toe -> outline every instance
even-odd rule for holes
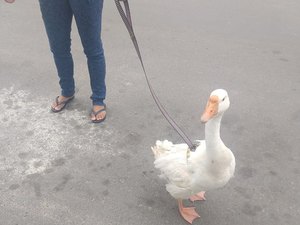
[[[97,115],[97,120],[102,120],[105,116],[105,112],[102,112]]]
[[[102,110],[106,107],[105,106],[95,105],[93,107],[93,112],[91,118],[93,120],[102,120],[104,119],[106,115],[106,111],[105,110],[103,111],[99,111]],[[96,113],[98,115],[95,115],[95,111],[96,112],[100,112],[98,113]]]
[[[90,116],[91,120],[96,120],[95,114],[92,112]]]

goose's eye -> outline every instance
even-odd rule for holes
[[[226,97],[225,96],[222,100],[222,102],[225,101]]]

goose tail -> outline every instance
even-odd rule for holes
[[[152,147],[152,150],[154,154],[155,159],[157,159],[169,152],[172,148],[173,145],[172,142],[166,141],[168,140],[161,141],[157,140],[159,141],[156,141],[156,145]]]

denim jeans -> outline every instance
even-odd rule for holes
[[[88,67],[92,92],[91,98],[94,105],[103,105],[106,94],[105,75],[106,71],[105,60],[101,37],[101,24],[102,18],[103,0],[39,0],[42,15],[46,30],[50,45],[50,48],[53,54],[56,67],[59,78],[59,82],[61,89],[61,95],[66,97],[73,96],[75,92],[74,71],[74,66],[71,51],[71,27],[73,16],[75,19],[76,23],[83,47],[87,60]]]

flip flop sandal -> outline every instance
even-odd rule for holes
[[[56,102],[56,106],[64,105],[61,107],[63,108],[58,109],[54,109],[56,108],[51,106],[51,111],[55,113],[57,113],[63,110],[67,105],[70,101],[74,99],[74,96],[71,97],[66,100],[59,102],[58,100],[59,96],[57,96],[55,100]]]
[[[104,103],[104,108],[97,111],[95,112],[93,109],[91,115],[95,116],[96,118],[98,114],[105,111],[106,112],[106,106]],[[92,119],[90,120],[94,123],[99,123],[103,122],[106,118],[106,114],[105,115],[102,119],[98,120],[96,119],[92,120]]]

